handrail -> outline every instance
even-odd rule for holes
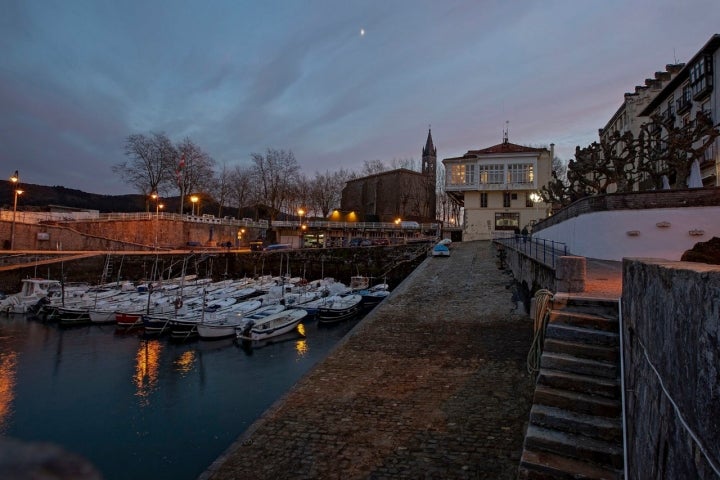
[[[395,230],[436,230],[440,224],[435,223],[419,224],[415,225],[401,224],[397,224],[393,222],[345,222],[330,221],[308,220],[301,223],[314,228],[333,228],[356,229],[372,229]],[[294,227],[299,228],[301,225],[300,221],[279,221],[277,220],[272,222],[272,227]]]
[[[494,238],[493,241],[524,254],[529,257],[555,270],[557,257],[568,255],[567,244],[537,237],[512,234],[504,236],[499,235]]]

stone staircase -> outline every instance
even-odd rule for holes
[[[620,377],[618,308],[617,301],[556,295],[551,302],[551,308],[531,412],[518,474],[518,478],[523,480],[552,479],[623,479],[623,462]]]

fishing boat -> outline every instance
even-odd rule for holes
[[[202,339],[212,340],[226,338],[235,336],[236,332],[236,328],[246,322],[245,316],[258,310],[262,305],[261,300],[248,300],[237,304],[235,309],[230,313],[214,320],[207,320],[197,325],[197,330],[198,336]]]
[[[0,302],[0,312],[9,313],[25,313],[41,299],[47,296],[51,288],[55,288],[60,289],[61,285],[59,281],[39,278],[31,278],[27,279],[22,279],[22,284],[21,291],[16,294],[8,296]]]
[[[360,310],[362,300],[362,296],[357,294],[347,294],[349,295],[328,297],[327,301],[323,305],[319,307],[317,315],[318,321],[322,323],[335,323],[355,316]]]
[[[297,326],[307,315],[306,310],[293,308],[284,310],[280,312],[254,320],[250,320],[244,325],[238,329],[237,336],[239,340],[246,341],[256,341],[263,340],[288,333],[297,327]]]

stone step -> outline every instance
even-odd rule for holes
[[[544,352],[559,353],[574,356],[580,358],[586,358],[603,361],[615,362],[619,362],[619,346],[608,346],[588,344],[556,339],[557,338],[545,338],[543,349]]]
[[[530,414],[530,423],[549,429],[582,435],[591,438],[600,439],[618,445],[622,445],[622,424],[620,418],[600,417],[538,404],[532,406]]]
[[[561,456],[579,460],[608,469],[622,469],[624,457],[622,447],[614,443],[589,438],[579,435],[543,428],[536,425],[530,424],[527,430],[524,445],[524,450],[549,452]]]
[[[522,456],[517,479],[522,480],[575,480],[579,479],[594,480],[621,480],[623,476],[622,470],[602,467],[578,460],[557,455],[549,452],[524,450]]]
[[[570,355],[544,351],[541,357],[541,368],[553,369],[582,375],[595,376],[613,379],[619,378],[619,369],[617,363],[586,358],[581,358]]]
[[[620,396],[620,383],[618,378],[609,378],[587,375],[583,375],[564,371],[545,368],[541,368],[538,375],[537,382],[539,384],[548,386],[553,388],[603,396],[617,400]]]
[[[533,404],[543,405],[567,410],[569,411],[604,417],[619,418],[621,414],[621,402],[617,400],[601,396],[588,394],[553,388],[545,385],[537,384],[534,393]]]
[[[617,317],[604,316],[590,313],[585,313],[566,310],[559,310],[553,309],[550,313],[549,323],[554,324],[560,324],[591,329],[617,333],[619,330],[619,323]]]
[[[546,325],[545,338],[551,338],[570,341],[592,345],[615,346],[616,348],[619,344],[619,334],[616,332],[610,332],[577,327],[563,324],[549,323]]]
[[[592,313],[600,315],[609,316],[617,318],[619,314],[619,305],[617,299],[605,299],[563,294],[555,294],[552,300],[552,309],[572,310],[577,312]]]

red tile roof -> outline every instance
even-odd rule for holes
[[[540,152],[547,150],[544,148],[536,148],[519,145],[508,142],[504,142],[484,149],[476,150],[469,150],[464,156],[475,156],[481,154],[515,153]]]

